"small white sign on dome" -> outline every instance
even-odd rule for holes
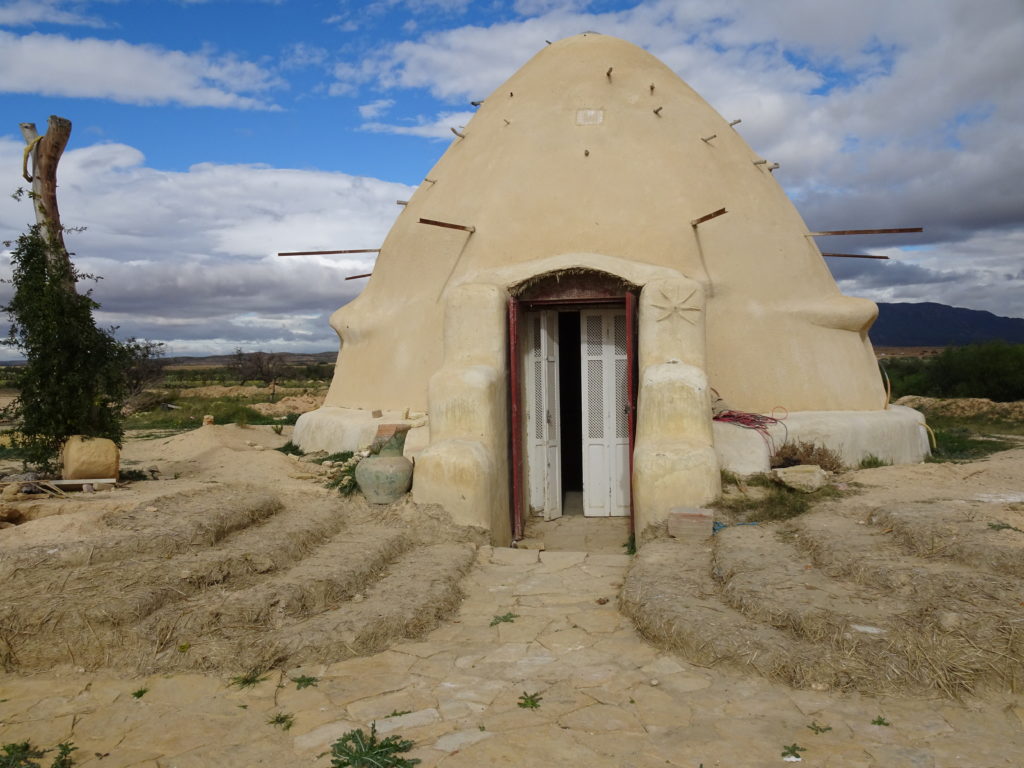
[[[579,109],[576,114],[576,125],[598,125],[603,123],[604,113],[604,109]]]

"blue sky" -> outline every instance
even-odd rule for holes
[[[892,262],[834,261],[830,264],[844,292],[884,301],[936,301],[1024,318],[1024,162],[1020,126],[1024,118],[1024,8],[1019,0],[923,0],[842,2],[825,0],[632,0],[519,0],[507,3],[464,0],[381,0],[359,3],[330,0],[0,0],[0,164],[12,192],[18,185],[22,143],[16,124],[58,114],[74,121],[72,140],[61,166],[61,206],[65,224],[89,227],[69,238],[81,269],[106,276],[96,288],[103,322],[119,325],[122,333],[166,341],[169,354],[203,354],[234,349],[327,350],[337,346],[326,317],[359,289],[343,276],[371,270],[373,259],[276,258],[276,250],[376,247],[397,214],[395,199],[407,197],[452,140],[448,128],[471,119],[470,100],[484,98],[546,42],[590,29],[626,38],[659,56],[724,115],[744,118],[739,130],[758,153],[782,164],[776,175],[813,229],[921,225],[922,236],[820,242],[824,249],[886,253]],[[30,207],[0,196],[0,239],[16,236],[32,216]]]

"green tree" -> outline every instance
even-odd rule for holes
[[[99,306],[88,293],[80,294],[72,288],[79,280],[90,277],[78,272],[69,259],[52,259],[50,246],[37,225],[18,238],[12,252],[13,297],[4,308],[10,319],[10,332],[4,343],[23,352],[27,363],[17,371],[16,384],[21,393],[6,411],[18,426],[12,440],[29,464],[51,469],[64,441],[73,434],[108,438],[120,445],[123,437],[122,407],[131,390],[128,373],[141,362],[158,355],[160,345],[132,340],[122,343],[115,339],[112,330],[98,329],[92,313]]]

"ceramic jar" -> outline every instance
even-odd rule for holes
[[[405,424],[388,424],[379,426],[377,435],[371,448],[371,455],[361,460],[355,470],[355,479],[361,491],[369,502],[377,504],[387,504],[396,501],[409,491],[412,481],[413,463],[403,455],[405,440],[411,425]]]

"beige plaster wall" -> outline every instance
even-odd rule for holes
[[[504,339],[506,328],[505,308],[509,297],[505,290],[495,285],[467,284],[451,291],[445,301],[444,364],[430,379],[428,401],[430,412],[430,445],[417,456],[413,480],[413,498],[420,503],[435,503],[444,507],[457,524],[481,527],[490,531],[492,544],[506,547],[511,541],[508,484],[508,440],[507,413],[508,371],[504,344],[496,341]]]

